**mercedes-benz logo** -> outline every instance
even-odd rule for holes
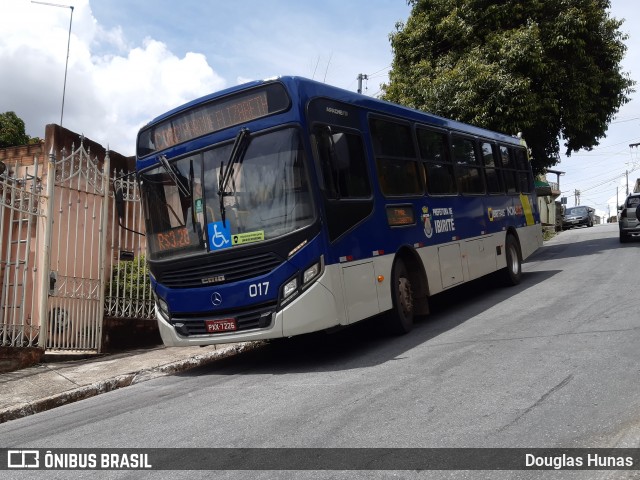
[[[211,297],[212,304],[215,306],[220,306],[222,303],[222,296],[218,292],[214,292]]]

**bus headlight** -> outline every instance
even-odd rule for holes
[[[324,257],[325,256],[321,255],[317,262],[305,269],[302,275],[302,289],[307,288],[314,281],[320,277],[324,270]]]
[[[166,301],[156,296],[156,305],[160,313],[165,319],[169,320],[170,316],[168,304],[167,305]]]
[[[320,261],[304,271],[303,276],[303,285],[305,285],[312,281],[315,277],[317,277],[320,272]]]
[[[300,271],[294,276],[289,279],[286,283],[282,285],[280,292],[280,306],[282,307],[295,298],[303,291],[307,288],[311,286],[312,283],[320,277],[324,269],[324,259],[322,255],[315,264],[313,264],[301,272]]]
[[[282,293],[283,300],[287,298],[295,292],[297,291],[298,281],[297,283],[297,278],[294,278],[284,285],[283,290],[283,295]]]

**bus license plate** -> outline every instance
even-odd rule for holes
[[[210,320],[205,321],[206,327],[208,333],[216,333],[229,331],[233,331],[237,330],[236,319],[234,318],[228,318],[230,319]]]

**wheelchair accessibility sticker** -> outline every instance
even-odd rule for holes
[[[211,251],[231,247],[232,244],[231,239],[230,222],[217,221],[208,224],[208,233],[210,248]]]

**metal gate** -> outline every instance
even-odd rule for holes
[[[44,221],[44,210],[45,198],[41,191],[42,187],[38,172],[38,163],[36,159],[32,167],[7,166],[2,164],[4,171],[0,175],[0,346],[19,347],[32,347],[37,345],[39,337],[39,324],[37,315],[38,283],[38,257],[41,253],[41,239],[39,221]]]
[[[96,158],[91,158],[90,151],[86,150],[81,136],[80,147],[72,146],[72,152],[66,157],[63,149],[61,160],[56,161],[52,152],[49,161],[49,174],[47,178],[48,205],[44,244],[50,245],[49,258],[49,290],[45,293],[47,318],[43,325],[41,344],[48,349],[101,351],[105,275],[106,225],[108,208],[109,170],[109,156],[107,152],[101,169]]]
[[[113,191],[110,192],[111,214],[108,224],[112,226],[111,233],[108,240],[108,251],[112,260],[111,273],[105,288],[105,317],[117,318],[154,320],[154,302],[152,297],[149,276],[145,259],[146,239],[140,232],[144,232],[144,223],[142,206],[138,184],[133,176],[125,175],[123,171],[118,175],[114,173],[114,177],[111,184],[122,192],[125,206],[122,222],[125,228],[119,227]]]
[[[137,183],[133,177],[114,173],[110,179],[110,160],[108,151],[102,163],[84,147],[84,138],[80,137],[80,147],[72,146],[70,155],[63,150],[58,161],[52,149],[46,162],[34,158],[33,168],[19,162],[8,168],[0,161],[0,347],[40,347],[49,350],[66,350],[100,352],[103,338],[103,322],[105,318],[126,321],[154,320],[154,306],[144,253],[146,248],[145,236],[131,231],[144,232],[143,215]],[[124,229],[119,225],[112,184],[121,189],[125,202]]]

